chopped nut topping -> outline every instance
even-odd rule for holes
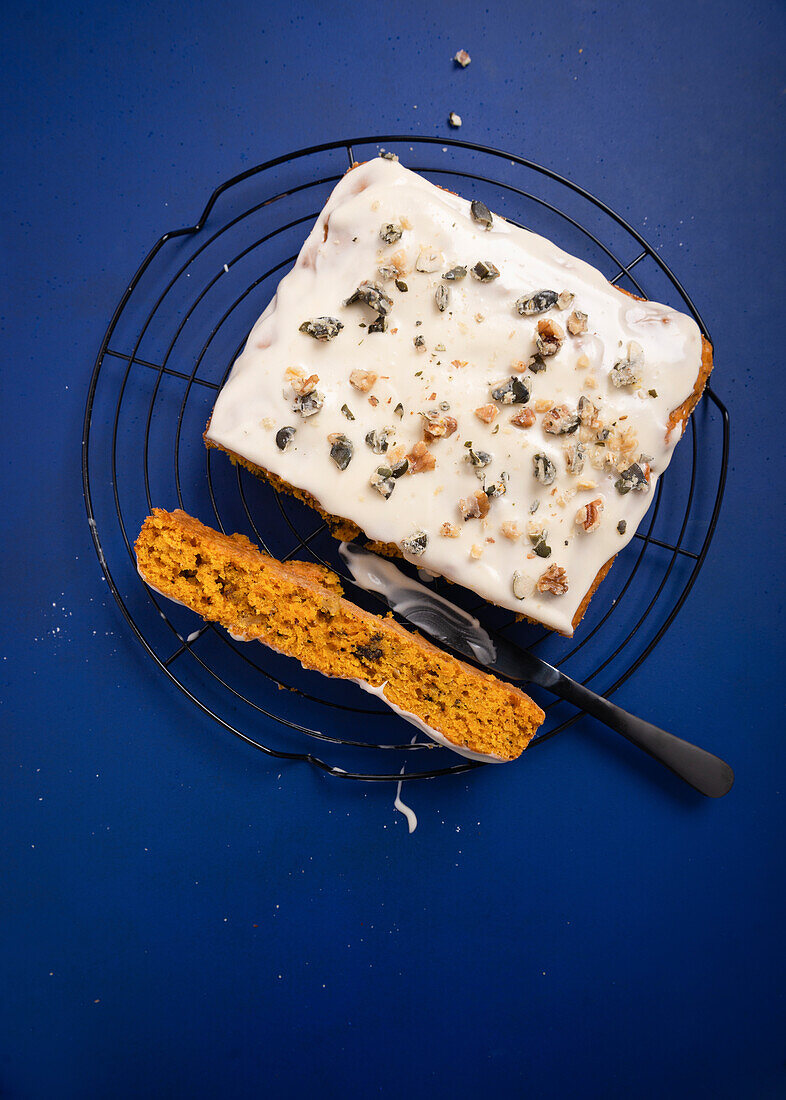
[[[587,355],[582,353],[582,354],[578,356],[576,363],[576,369],[585,369],[590,366],[590,361]]]
[[[315,374],[307,376],[302,368],[298,367],[290,367],[285,372],[285,379],[290,386],[294,394],[300,396],[306,395],[314,390],[319,379],[319,376]]]
[[[593,490],[597,488],[597,482],[591,479],[580,479],[577,483],[577,490]]]
[[[457,429],[457,422],[454,417],[434,415],[430,412],[422,415],[424,420],[423,429],[424,435],[426,440],[431,441],[438,438],[443,438],[450,437]]]
[[[460,115],[455,112],[451,111],[448,117],[448,124],[453,128],[460,128],[462,124],[462,120]]]
[[[576,486],[569,486],[557,493],[556,500],[559,506],[564,508],[571,499],[576,495],[577,491]]]
[[[487,230],[492,229],[493,220],[492,215],[487,206],[482,202],[478,200],[472,200],[470,210],[472,218]]]
[[[617,529],[620,535],[624,535],[626,533],[627,525],[627,520],[621,519],[617,525]]]
[[[547,398],[542,398],[535,401],[534,408],[536,412],[541,413],[549,411],[552,407],[553,403],[551,399]]]
[[[556,304],[559,311],[564,311],[568,309],[572,306],[575,296],[572,292],[564,291],[559,294]]]
[[[392,223],[387,223],[382,226],[380,230],[380,238],[387,244],[392,244],[402,238],[402,226]]]
[[[624,495],[632,490],[645,491],[649,491],[649,482],[648,477],[649,467],[644,470],[637,463],[633,463],[627,469],[620,471],[620,476],[615,483],[615,487],[620,494]]]
[[[557,293],[552,290],[540,290],[531,295],[522,297],[517,300],[515,304],[517,312],[523,316],[533,316],[544,312],[550,309],[557,303],[558,299]]]
[[[275,425],[275,420],[271,417],[267,416],[262,418],[260,422],[260,426],[267,430],[271,430]]]
[[[587,331],[587,326],[588,318],[587,314],[581,311],[575,310],[569,316],[567,322],[567,328],[569,333],[575,337]]]
[[[406,552],[414,556],[419,556],[424,553],[428,542],[428,534],[421,529],[418,529],[410,536],[401,541],[401,548]]]
[[[440,312],[444,312],[448,306],[450,298],[450,288],[443,283],[439,283],[436,288],[434,297],[437,308]]]
[[[551,408],[544,417],[542,425],[544,430],[551,434],[570,434],[576,431],[580,425],[579,417],[564,404]]]
[[[539,592],[544,593],[549,592],[555,595],[564,595],[568,590],[568,583],[565,569],[553,563],[539,578],[537,584],[537,588]]]
[[[596,407],[586,396],[582,395],[579,399],[577,408],[577,412],[582,425],[591,428],[599,428],[601,423],[598,415],[599,411]]]
[[[583,470],[586,454],[586,447],[584,443],[578,442],[566,444],[563,448],[566,463],[566,467],[569,473],[576,475],[580,474]]]
[[[512,404],[526,404],[530,398],[530,387],[528,381],[512,374],[506,381],[497,384],[490,390],[490,395],[493,400],[507,405]]]
[[[368,483],[381,494],[386,501],[392,495],[396,482],[393,476],[391,469],[383,466],[378,468],[371,476]]]
[[[644,352],[640,345],[634,341],[628,343],[627,357],[616,362],[610,372],[610,379],[615,387],[620,388],[633,385],[641,381],[641,373],[644,363]]]
[[[558,323],[551,319],[543,319],[538,322],[536,340],[536,346],[539,354],[545,358],[555,355],[560,349],[564,341],[564,331]]]
[[[284,451],[286,450],[294,438],[296,430],[294,427],[289,426],[281,428],[276,434],[275,441],[279,450]]]
[[[446,522],[441,525],[440,534],[444,537],[451,538],[455,538],[459,537],[460,531],[459,527],[450,522]]]
[[[372,394],[368,399],[369,404],[373,407],[377,407],[379,403],[378,399]]]
[[[531,595],[534,589],[534,581],[517,570],[512,574],[512,587],[513,595],[518,599],[522,600]]]
[[[410,471],[414,474],[429,471],[435,468],[436,464],[436,459],[428,449],[425,443],[421,441],[415,444],[411,452],[407,455],[410,465]]]
[[[467,366],[468,361],[455,359],[451,362],[451,366],[457,369],[460,369]]]
[[[300,414],[304,418],[310,417],[320,411],[324,403],[324,395],[316,390],[312,390],[303,394],[295,397],[292,404],[292,409]]]
[[[371,429],[365,436],[365,441],[367,445],[375,454],[382,454],[387,452],[389,444],[388,440],[388,436],[393,433],[393,428]]]
[[[575,518],[576,525],[581,526],[586,533],[594,532],[600,525],[604,505],[603,498],[597,498],[578,509]]]
[[[467,273],[467,268],[463,265],[456,265],[442,275],[442,279],[450,281],[459,281],[465,278]]]
[[[592,389],[597,388],[597,381],[594,375],[590,374],[585,377],[584,382],[584,387]]]
[[[470,549],[470,557],[475,560],[479,560],[482,556],[484,548],[483,545],[473,544]]]
[[[350,374],[350,384],[356,389],[362,392],[367,392],[371,390],[377,380],[378,376],[375,372],[357,369],[353,369]]]
[[[556,476],[556,468],[553,462],[543,453],[539,453],[533,456],[533,469],[534,475],[539,482],[544,485],[548,485],[552,484]]]
[[[486,493],[482,490],[477,490],[468,497],[460,499],[459,504],[459,509],[461,514],[465,521],[474,518],[483,518],[489,513],[489,499]]]
[[[310,319],[302,323],[299,327],[299,331],[307,334],[318,340],[325,341],[333,339],[342,330],[344,326],[342,322],[336,318],[327,316]]]
[[[493,423],[498,415],[498,409],[496,405],[492,404],[488,404],[477,408],[474,411],[477,418],[487,424]]]
[[[474,278],[483,283],[491,282],[498,278],[500,273],[496,266],[489,261],[478,261],[471,269],[471,273]]]
[[[442,267],[444,262],[442,254],[431,247],[422,247],[419,253],[415,266],[417,271],[425,273],[431,273]]]
[[[466,50],[461,49],[455,54],[453,59],[456,64],[465,69],[471,62],[471,58]]]
[[[341,433],[331,433],[328,437],[328,442],[331,442],[330,455],[339,470],[344,470],[348,467],[353,455],[353,446],[350,440],[346,436]]]
[[[500,529],[502,535],[511,541],[515,541],[520,537],[521,531],[520,526],[516,521],[507,520],[502,523]]]
[[[361,302],[367,305],[381,317],[386,317],[394,305],[392,300],[379,285],[369,281],[364,281],[346,300],[344,304],[348,306],[357,302]]]
[[[521,409],[510,418],[510,423],[519,428],[523,429],[527,429],[533,426],[536,420],[535,412],[530,408],[526,407]]]
[[[419,352],[424,352],[426,349],[425,339],[422,335],[418,335],[414,337],[413,342],[415,349]]]
[[[391,264],[398,272],[400,276],[407,275],[407,255],[405,249],[399,249],[389,257],[386,258],[386,263]]]

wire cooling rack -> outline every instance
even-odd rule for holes
[[[347,683],[326,679],[258,645],[243,644],[151,591],[137,575],[132,543],[151,507],[182,508],[223,532],[242,531],[274,557],[316,560],[340,573],[352,598],[376,611],[375,598],[353,588],[329,531],[316,513],[203,447],[202,436],[212,405],[252,326],[292,263],[329,193],[349,165],[388,150],[435,183],[482,201],[513,223],[533,229],[596,266],[617,286],[690,312],[709,339],[709,333],[687,293],[655,249],[631,225],[592,194],[549,169],[509,153],[454,139],[387,136],[338,141],[299,150],[248,170],[216,187],[196,225],[166,233],[151,249],[119,301],[99,351],[87,394],[82,457],[84,496],[93,540],[106,580],[126,620],[155,665],[197,708],[248,744],[271,756],[307,761],[332,775],[359,780],[397,781],[461,773],[486,765],[462,760],[420,736],[409,742],[412,727]],[[480,602],[465,590],[436,580],[434,587],[496,629],[607,696],[635,672],[660,641],[684,603],[705,560],[720,509],[728,464],[729,416],[716,394],[708,387],[666,474],[660,479],[648,514],[595,596],[574,640],[567,640]],[[576,721],[581,712],[532,688],[547,716],[530,752]]]

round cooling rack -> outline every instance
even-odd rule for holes
[[[599,268],[614,285],[691,313],[708,339],[710,334],[683,287],[656,251],[632,226],[589,192],[548,169],[509,153],[453,139],[388,136],[338,141],[303,149],[250,169],[216,188],[196,225],[166,233],[152,248],[119,301],[98,354],[86,401],[82,457],[84,496],[93,540],[107,582],[130,627],[158,668],[197,708],[250,745],[271,756],[308,761],[333,776],[374,781],[427,778],[482,768],[421,737],[385,706],[368,701],[353,685],[309,672],[263,646],[240,643],[149,589],[136,572],[133,542],[151,507],[181,508],[223,532],[241,531],[272,556],[326,563],[341,576],[351,597],[372,610],[381,610],[375,598],[354,588],[326,525],[313,510],[232,465],[224,454],[206,451],[201,437],[216,397],[251,328],[292,263],[333,186],[351,164],[391,150],[407,165],[443,187],[480,199],[512,223],[532,229]],[[471,593],[437,579],[433,587],[495,628],[607,697],[634,673],[657,645],[683,605],[705,560],[721,505],[728,463],[729,416],[715,392],[707,388],[634,540],[622,551],[591,603],[575,638],[568,640],[479,601]],[[534,687],[530,691],[546,711],[546,719],[529,752],[574,722],[582,713]]]

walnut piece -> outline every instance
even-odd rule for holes
[[[474,518],[483,518],[489,513],[489,498],[485,491],[481,490],[477,490],[466,498],[461,498],[459,502],[459,509],[465,521]]]
[[[432,441],[438,438],[445,438],[451,436],[457,429],[457,422],[454,417],[446,416],[431,417],[424,413],[424,421],[423,428],[424,436],[427,441]]]
[[[374,385],[377,380],[378,376],[375,372],[356,369],[350,373],[350,384],[356,389],[362,392],[368,392]]]
[[[496,405],[491,403],[479,407],[474,410],[476,417],[483,422],[490,425],[496,418],[498,414],[498,409]]]
[[[460,530],[454,523],[446,522],[441,525],[440,533],[443,537],[452,538],[459,538]]]
[[[567,328],[569,333],[575,337],[587,331],[587,327],[588,317],[586,313],[575,309],[569,316],[567,320]]]
[[[575,518],[575,524],[583,528],[586,533],[590,533],[598,529],[600,525],[604,506],[603,498],[597,498],[578,509]]]
[[[414,474],[431,470],[435,468],[436,460],[426,446],[424,442],[420,441],[415,444],[412,450],[407,456],[410,464],[409,468],[410,472]]]
[[[580,422],[578,415],[572,412],[565,404],[552,407],[544,417],[542,424],[544,431],[551,434],[569,434],[577,430]]]
[[[515,521],[507,520],[502,523],[500,529],[502,535],[511,541],[516,541],[520,536],[521,532],[519,524]]]
[[[536,420],[535,414],[531,408],[524,407],[510,418],[510,423],[519,428],[526,429],[532,427]]]
[[[564,331],[558,323],[551,319],[543,319],[538,322],[537,328],[536,343],[538,353],[545,358],[555,355],[561,348],[565,337]]]
[[[314,391],[319,380],[319,376],[315,374],[307,376],[302,368],[296,367],[291,367],[286,370],[285,375],[285,379],[291,386],[294,393],[299,396],[303,396]]]
[[[537,588],[539,592],[544,593],[549,592],[556,596],[565,594],[568,590],[568,584],[566,572],[563,568],[555,564],[551,564],[539,578],[537,584]]]

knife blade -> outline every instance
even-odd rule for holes
[[[716,798],[725,795],[733,786],[734,774],[729,765],[712,754],[631,714],[548,663],[499,634],[487,631],[476,618],[405,574],[392,563],[355,544],[342,542],[338,550],[356,584],[362,589],[377,594],[400,616],[455,652],[510,680],[537,684],[592,715],[657,760],[702,794]]]

